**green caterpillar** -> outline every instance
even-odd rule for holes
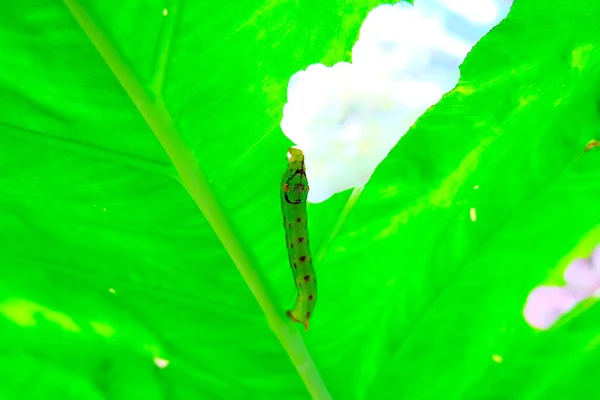
[[[281,202],[288,255],[291,268],[298,291],[298,295],[294,307],[285,313],[295,322],[303,323],[307,332],[309,327],[308,323],[316,303],[316,280],[309,246],[307,218],[307,199],[309,188],[305,168],[303,151],[292,147],[288,150],[289,164],[282,178],[281,185]]]

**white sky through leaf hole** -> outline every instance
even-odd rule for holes
[[[319,64],[314,64],[292,76],[288,85],[288,101],[284,107],[281,128],[294,144],[304,151],[310,188],[308,200],[313,203],[322,202],[338,192],[364,185],[391,149],[426,109],[440,100],[442,96],[453,88],[459,79],[459,66],[474,44],[508,14],[512,0],[416,0],[414,6],[407,3],[380,6],[371,11],[361,27],[359,37],[352,50],[352,63],[341,62],[329,67]]]

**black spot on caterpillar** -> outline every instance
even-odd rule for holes
[[[284,227],[289,260],[296,285],[298,289],[298,295],[294,307],[286,313],[293,321],[303,323],[307,332],[309,327],[309,318],[315,307],[317,294],[315,272],[312,263],[312,259],[308,243],[307,212],[307,198],[309,189],[304,162],[304,156],[302,151],[293,147],[288,150],[289,156],[289,164],[283,175],[281,185],[281,204],[284,221]],[[296,221],[291,225],[290,221]]]

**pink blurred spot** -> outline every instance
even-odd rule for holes
[[[532,326],[541,329],[547,329],[551,326],[564,314],[572,310],[583,297],[573,293],[567,287],[545,286],[541,286],[534,289],[528,296],[523,313],[526,321]]]
[[[597,245],[593,251],[590,257],[590,263],[593,269],[600,275],[600,245]]]
[[[574,291],[586,297],[592,295],[600,286],[600,275],[593,269],[589,259],[576,259],[568,266],[563,275],[568,287]]]

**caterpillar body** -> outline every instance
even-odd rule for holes
[[[288,256],[298,293],[294,307],[286,313],[293,321],[302,323],[308,332],[309,321],[316,303],[316,280],[309,246],[307,216],[307,199],[309,188],[305,168],[303,152],[299,149],[291,147],[288,151],[289,159],[289,164],[282,178],[281,185],[281,203]]]

